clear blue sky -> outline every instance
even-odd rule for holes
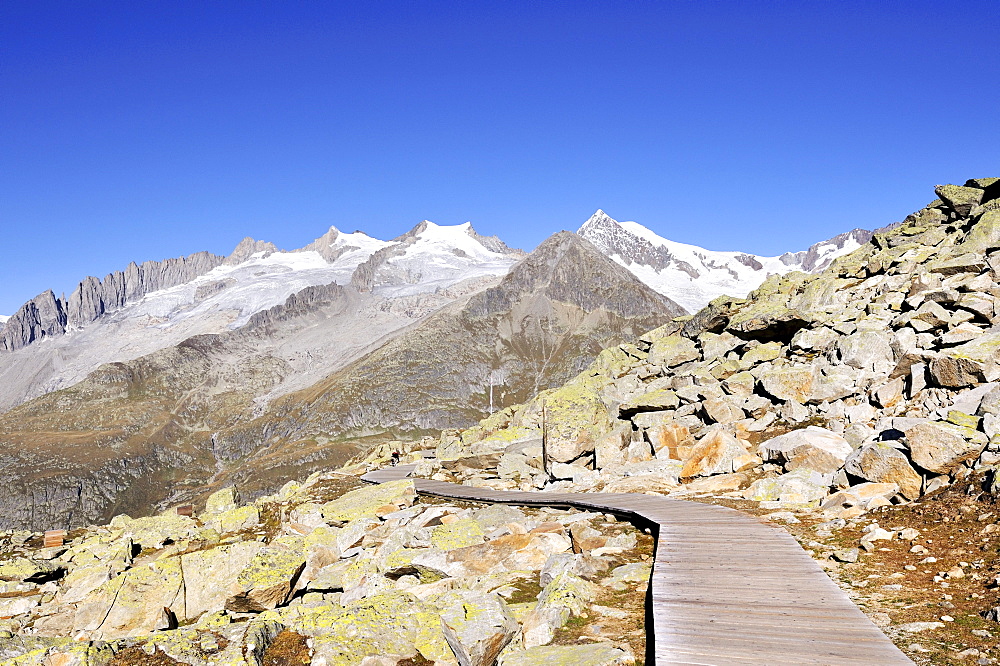
[[[770,255],[800,248],[854,227],[877,227],[897,220],[931,200],[934,184],[1000,174],[1000,87],[997,72],[998,2],[789,2],[593,2],[155,2],[2,0],[0,12],[0,313],[8,314],[45,288],[68,293],[88,273],[101,277],[133,260],[160,259],[205,250],[226,254],[246,234],[295,249],[332,225],[389,239],[426,218],[445,225],[472,221],[477,229],[528,250],[557,229],[575,229],[599,206],[621,220],[633,219],[676,241]]]

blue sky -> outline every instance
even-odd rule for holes
[[[5,0],[0,8],[0,313],[11,314],[22,302],[47,288],[69,293],[86,274],[102,277],[134,260],[160,259],[205,250],[225,254],[247,234],[289,249],[305,244],[331,226],[389,239],[426,218],[445,225],[472,221],[476,229],[528,250],[560,228],[576,229],[598,206],[619,220],[633,219],[676,241],[770,255],[802,248],[853,227],[882,227],[932,200],[934,184],[1000,174],[999,88],[995,68],[1000,5],[990,2],[503,2],[116,2]]]

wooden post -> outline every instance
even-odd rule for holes
[[[64,541],[67,534],[67,530],[49,530],[44,533],[43,542],[43,547],[47,548],[54,547],[59,547],[64,545]]]

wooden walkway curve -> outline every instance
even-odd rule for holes
[[[652,527],[657,540],[649,599],[653,628],[647,627],[647,640],[652,639],[656,665],[749,665],[804,664],[872,666],[914,664],[860,610],[785,530],[762,522],[752,516],[725,507],[645,494],[565,493],[498,491],[424,479],[413,479],[418,494],[485,502],[537,506],[567,506],[619,515]],[[412,464],[367,473],[362,480],[379,483],[406,477],[412,472]]]

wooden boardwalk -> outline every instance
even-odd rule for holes
[[[858,608],[786,531],[727,507],[641,494],[567,493],[497,491],[423,479],[413,479],[419,494],[484,502],[539,506],[567,506],[615,514],[652,528],[657,539],[649,601],[653,628],[646,627],[656,665],[747,665],[806,664],[871,666],[913,664]],[[399,479],[412,472],[412,464],[364,474],[363,480],[376,483]]]

